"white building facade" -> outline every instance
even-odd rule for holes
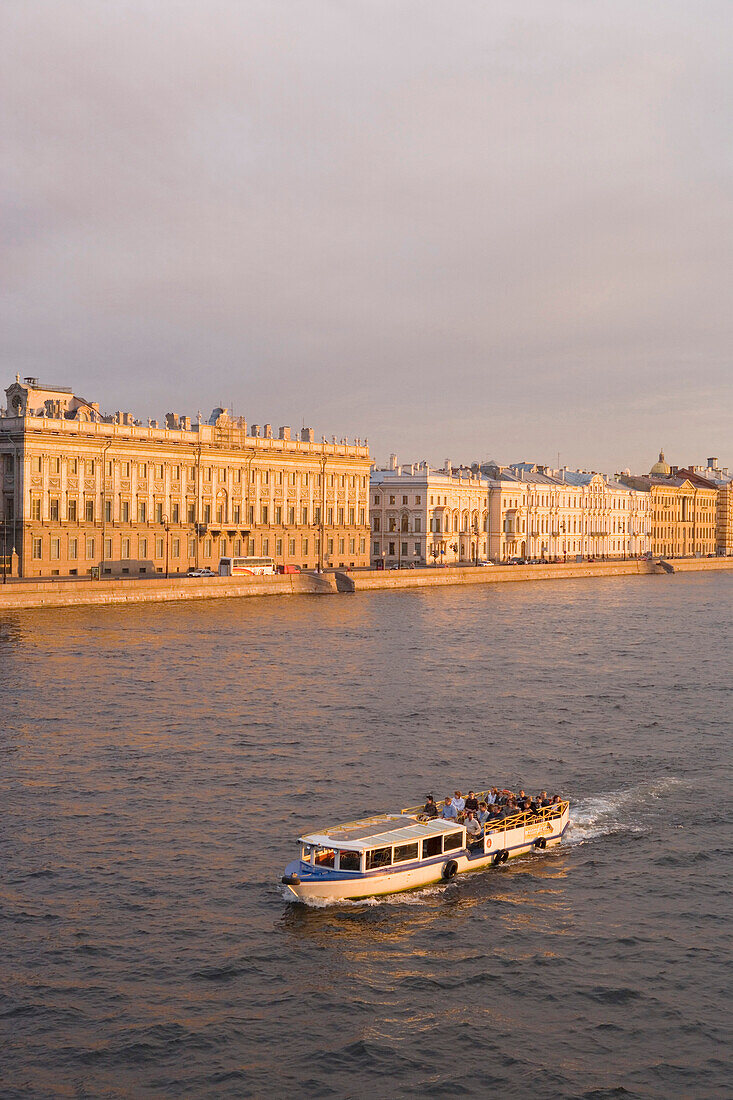
[[[489,557],[498,563],[516,557],[544,560],[564,560],[582,557],[626,558],[647,554],[651,547],[651,503],[649,494],[628,487],[602,474],[564,469],[554,470],[528,463],[522,463],[507,467],[490,467],[490,503],[488,529]]]
[[[371,564],[404,567],[463,563],[468,564],[486,559],[489,498],[489,483],[487,478],[474,471],[466,470],[453,471],[448,462],[444,470],[435,470],[426,462],[399,466],[392,455],[389,469],[373,469],[370,487]]]

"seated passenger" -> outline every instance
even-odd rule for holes
[[[530,799],[525,797],[524,801],[521,804],[520,809],[524,812],[531,812],[532,806]]]
[[[436,818],[438,815],[438,808],[435,802],[433,795],[428,795],[423,811],[424,814],[430,818]]]
[[[526,793],[523,788],[519,790],[516,800],[519,805],[523,803],[526,797]]]
[[[498,804],[494,803],[490,809],[489,819],[489,823],[496,822],[501,820],[503,816],[503,810]]]
[[[539,798],[543,807],[550,805],[550,800],[548,797],[547,792],[548,791],[544,790],[540,792]]]
[[[449,820],[457,820],[458,816],[458,812],[450,798],[446,797],[443,805],[441,809],[440,817]]]
[[[479,808],[476,817],[480,824],[484,825],[491,815],[485,801],[481,801],[479,804]]]
[[[465,806],[465,801],[462,796],[460,790],[456,790],[454,793],[454,797],[451,801],[457,812],[457,814],[463,813]]]
[[[479,806],[478,800],[473,791],[469,791],[468,796],[465,800],[465,810],[467,811],[472,810],[475,814],[478,810]]]
[[[470,847],[478,846],[477,843],[483,835],[483,827],[477,820],[473,811],[469,810],[466,816],[465,827],[466,831],[467,841]]]
[[[490,805],[496,803],[499,797],[499,793],[496,787],[492,787],[488,795],[487,794],[486,802]]]

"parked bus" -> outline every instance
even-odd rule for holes
[[[269,557],[222,557],[219,563],[219,576],[251,575],[263,575],[272,574],[276,572],[274,559]]]

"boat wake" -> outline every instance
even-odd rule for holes
[[[648,806],[651,800],[661,798],[681,785],[683,781],[676,777],[667,777],[652,782],[614,791],[604,792],[575,801],[571,800],[570,824],[565,843],[576,845],[606,835],[622,832],[640,832],[644,829],[639,823],[638,812],[639,806]],[[628,817],[624,814],[627,809],[634,811]]]

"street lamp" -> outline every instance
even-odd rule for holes
[[[169,578],[169,517],[163,514],[162,519],[165,529],[165,579]]]
[[[3,584],[7,584],[7,546],[8,542],[7,529],[7,496],[4,500],[3,509]]]
[[[103,448],[101,466],[101,497],[102,513],[101,518],[102,530],[100,563],[97,580],[101,580],[104,569],[106,528],[106,485],[105,483],[106,473],[105,469],[107,452],[111,446],[113,441],[109,440]]]

